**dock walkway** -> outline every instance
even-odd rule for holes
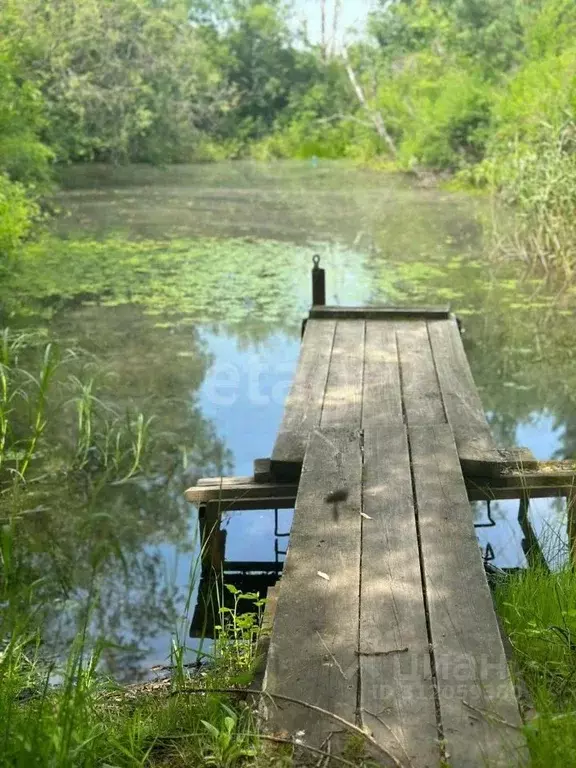
[[[493,443],[467,362],[456,321],[447,311],[354,311],[324,308],[312,311],[306,327],[300,361],[272,458],[272,470],[278,479],[293,480],[301,473],[289,548],[282,579],[268,659],[265,687],[267,691],[302,699],[366,727],[401,766],[437,766],[443,758],[453,766],[516,765],[523,761],[523,737],[501,721],[520,725],[519,711],[475,534],[462,465],[480,475],[504,458]],[[310,744],[321,744],[334,729],[333,721],[312,717],[302,706],[279,704],[273,720],[292,733],[303,729]],[[325,500],[335,494],[346,498],[336,502]]]
[[[306,322],[300,358],[268,469],[249,478],[205,479],[186,493],[189,500],[201,505],[205,519],[217,520],[225,509],[260,509],[265,502],[277,508],[295,507],[288,552],[281,579],[264,681],[264,691],[317,706],[365,729],[380,747],[375,756],[379,764],[414,768],[449,765],[457,768],[524,765],[528,761],[518,706],[474,528],[470,499],[572,492],[574,467],[557,467],[542,473],[529,451],[500,451],[493,441],[463,347],[457,322],[447,309],[313,307]],[[267,712],[270,728],[299,735],[307,745],[326,748],[340,727],[318,711],[279,699]]]

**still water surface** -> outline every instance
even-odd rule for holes
[[[154,515],[141,513],[140,500],[117,510],[125,517],[131,552],[126,579],[115,575],[101,597],[101,626],[120,643],[132,643],[132,652],[110,653],[108,663],[119,677],[138,678],[152,665],[166,662],[171,632],[185,613],[192,564],[197,556],[196,510],[181,501],[181,492],[199,476],[219,473],[251,475],[253,458],[270,455],[299,348],[299,322],[308,307],[311,254],[318,252],[327,271],[328,303],[449,303],[463,319],[467,352],[493,431],[502,445],[527,445],[539,459],[576,455],[576,375],[572,358],[575,296],[570,286],[547,285],[531,271],[494,260],[492,231],[495,214],[488,201],[436,189],[419,188],[406,179],[332,163],[313,168],[305,163],[233,163],[166,169],[89,167],[69,169],[57,200],[63,211],[56,224],[57,236],[70,241],[80,236],[115,241],[153,240],[179,244],[178,269],[156,275],[162,304],[89,301],[59,309],[50,320],[51,335],[95,353],[102,369],[113,375],[119,403],[131,400],[144,409],[154,404],[155,428],[171,432],[182,446],[183,469],[154,498]],[[274,520],[270,511],[231,513],[226,522],[226,558],[232,560],[274,560]],[[497,566],[525,566],[516,501],[492,504],[495,527],[478,528],[479,542],[493,550]],[[556,501],[539,500],[532,503],[532,523],[550,557],[564,534],[564,506]],[[487,522],[485,505],[476,506],[476,522]],[[195,288],[183,304],[180,296],[193,279]],[[206,243],[202,259],[191,246],[196,241]],[[147,266],[141,260],[134,268],[136,281]],[[281,514],[281,529],[289,528],[290,514]],[[235,259],[227,261],[227,241]]]

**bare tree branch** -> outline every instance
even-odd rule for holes
[[[332,27],[331,54],[333,57],[336,51],[336,45],[338,29],[339,18],[341,7],[341,0],[334,0],[333,12]]]
[[[321,22],[321,46],[322,58],[325,62],[327,54],[326,15],[326,0],[320,0]]]
[[[379,136],[385,141],[392,155],[396,156],[397,150],[394,142],[386,127],[383,117],[379,110],[370,108],[361,85],[350,63],[348,55],[347,49],[344,45],[342,54],[346,70],[351,84],[361,105],[370,116],[371,122]]]

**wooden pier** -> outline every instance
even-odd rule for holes
[[[447,308],[352,308],[313,306],[305,325],[299,363],[270,462],[258,465],[254,477],[206,479],[187,492],[187,498],[200,506],[204,518],[216,520],[227,509],[295,508],[289,547],[281,578],[264,680],[264,691],[311,704],[359,726],[373,737],[373,756],[378,764],[420,768],[445,765],[460,767],[524,765],[528,763],[519,710],[473,524],[470,499],[509,498],[572,493],[574,467],[558,463],[542,468],[526,450],[502,451],[494,443],[467,360],[456,319]],[[335,720],[303,705],[279,699],[265,707],[269,728],[295,735],[311,747],[341,749],[345,741]]]

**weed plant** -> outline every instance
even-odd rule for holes
[[[500,584],[495,592],[498,609],[513,647],[519,670],[532,698],[531,716],[528,720],[526,731],[534,768],[565,768],[576,765],[576,572],[571,565],[566,565],[555,571],[533,568],[514,574]]]

